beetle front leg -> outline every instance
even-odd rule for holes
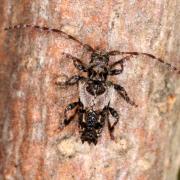
[[[124,62],[130,60],[130,58],[134,55],[132,55],[124,57],[110,65],[110,70],[108,71],[108,75],[112,75],[110,76],[114,75],[117,75],[122,73],[124,69]],[[114,69],[116,68],[113,68],[119,64],[121,68],[122,69]]]
[[[74,63],[75,68],[82,72],[87,72],[87,68],[86,67],[84,63],[83,65],[83,62],[78,58],[71,55],[72,54],[63,53],[66,57],[73,60],[73,65]]]
[[[59,86],[71,86],[77,84],[79,84],[77,83],[81,80],[85,80],[86,78],[82,76],[76,75],[73,76],[69,78],[69,79],[64,82],[56,82],[55,84]]]

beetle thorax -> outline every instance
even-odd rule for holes
[[[107,87],[103,94],[96,96],[91,95],[86,89],[88,85],[88,83],[86,82],[80,82],[79,85],[79,91],[80,99],[83,104],[85,109],[93,109],[95,111],[99,110],[104,108],[104,106],[108,105],[109,102],[112,101],[110,102],[115,101],[112,99],[114,99],[112,95],[115,94],[114,89],[109,87]]]

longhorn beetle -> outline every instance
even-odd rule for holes
[[[133,106],[137,107],[136,103],[129,97],[125,89],[120,85],[112,82],[108,80],[108,76],[112,76],[121,74],[124,69],[124,62],[131,60],[132,56],[137,56],[144,55],[150,58],[158,61],[164,64],[173,70],[180,74],[180,71],[175,67],[170,64],[165,62],[161,59],[156,57],[152,54],[139,52],[124,52],[115,50],[111,51],[104,52],[93,48],[89,45],[83,43],[74,37],[58,29],[52,29],[47,27],[43,27],[36,25],[24,24],[20,24],[12,27],[5,28],[6,31],[14,30],[17,29],[30,28],[47,32],[57,33],[64,37],[72,40],[78,43],[84,49],[91,54],[90,60],[87,66],[78,58],[70,54],[64,53],[65,57],[72,60],[75,67],[77,69],[81,72],[85,72],[87,75],[85,76],[75,75],[71,77],[65,82],[56,82],[57,85],[62,86],[69,86],[78,85],[79,93],[80,96],[78,101],[71,103],[65,108],[64,113],[64,125],[68,125],[71,121],[72,117],[68,118],[67,113],[71,110],[76,109],[75,113],[78,113],[78,120],[80,128],[81,138],[82,142],[86,141],[90,144],[91,143],[97,144],[98,137],[99,137],[105,124],[105,121],[107,121],[110,135],[111,139],[114,139],[113,132],[114,128],[118,122],[119,116],[116,110],[110,106],[111,100],[111,94],[115,91],[128,103]],[[109,64],[110,57],[117,55],[127,55],[119,60],[111,64]],[[109,118],[109,113],[115,120],[113,124],[110,123]],[[120,64],[120,69],[115,67]]]

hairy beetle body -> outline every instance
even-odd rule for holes
[[[68,125],[72,119],[67,117],[67,112],[77,107],[77,111],[79,116],[79,125],[81,129],[81,138],[82,142],[87,141],[89,144],[92,143],[96,144],[99,136],[105,123],[107,123],[111,138],[114,139],[112,132],[113,132],[114,128],[118,122],[119,118],[118,112],[111,107],[110,108],[110,104],[113,103],[115,91],[128,103],[133,106],[137,107],[136,103],[130,99],[125,89],[120,84],[116,84],[108,80],[108,76],[112,76],[121,74],[124,69],[124,62],[130,60],[134,56],[138,56],[142,55],[148,57],[157,61],[163,64],[180,74],[180,71],[175,67],[161,59],[156,57],[152,54],[140,52],[124,52],[115,50],[107,52],[102,52],[97,49],[92,48],[89,44],[84,44],[80,41],[74,37],[58,29],[43,27],[37,25],[23,24],[19,24],[12,27],[5,28],[6,31],[29,28],[31,29],[44,31],[48,33],[52,32],[53,33],[58,34],[67,39],[73,40],[81,46],[88,52],[92,54],[88,65],[86,65],[79,59],[69,54],[64,53],[66,57],[73,60],[74,65],[78,70],[87,74],[86,78],[85,76],[75,75],[71,77],[64,83],[58,82],[56,84],[61,86],[63,85],[67,86],[78,85],[79,93],[79,101],[71,103],[65,108],[64,115],[64,124]],[[109,65],[110,56],[122,55],[121,59]],[[112,125],[109,120],[109,113],[116,120]],[[119,64],[120,68],[116,68]]]

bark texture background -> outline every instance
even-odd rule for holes
[[[0,139],[0,179],[52,179],[69,180],[73,179],[82,180],[90,179],[105,180],[176,180],[178,169],[180,165],[180,154],[179,150],[180,144],[180,114],[179,110],[180,104],[180,83],[179,76],[160,64],[146,57],[138,57],[127,63],[123,74],[112,79],[124,86],[130,97],[136,101],[138,108],[132,107],[116,95],[111,95],[116,97],[112,105],[120,113],[120,121],[115,130],[115,141],[111,141],[106,126],[96,146],[81,143],[78,130],[77,123],[72,123],[63,130],[58,130],[59,124],[63,119],[63,112],[66,105],[79,97],[77,87],[58,89],[54,83],[57,77],[71,76],[77,72],[73,66],[72,61],[68,60],[62,56],[62,52],[67,52],[82,58],[83,50],[77,43],[54,34],[27,29],[4,32],[3,28],[21,23],[34,24],[55,28],[59,28],[76,37],[83,42],[105,50],[139,51],[151,53],[180,68],[179,55],[180,33],[180,7],[177,0],[144,0],[140,1],[134,0],[78,0],[74,1],[66,0],[47,0],[41,1],[37,0],[31,1],[24,0],[18,1],[1,0],[0,9],[1,14],[0,21],[0,81]],[[89,60],[86,55],[83,60],[87,64]],[[112,63],[120,57],[111,59]]]

